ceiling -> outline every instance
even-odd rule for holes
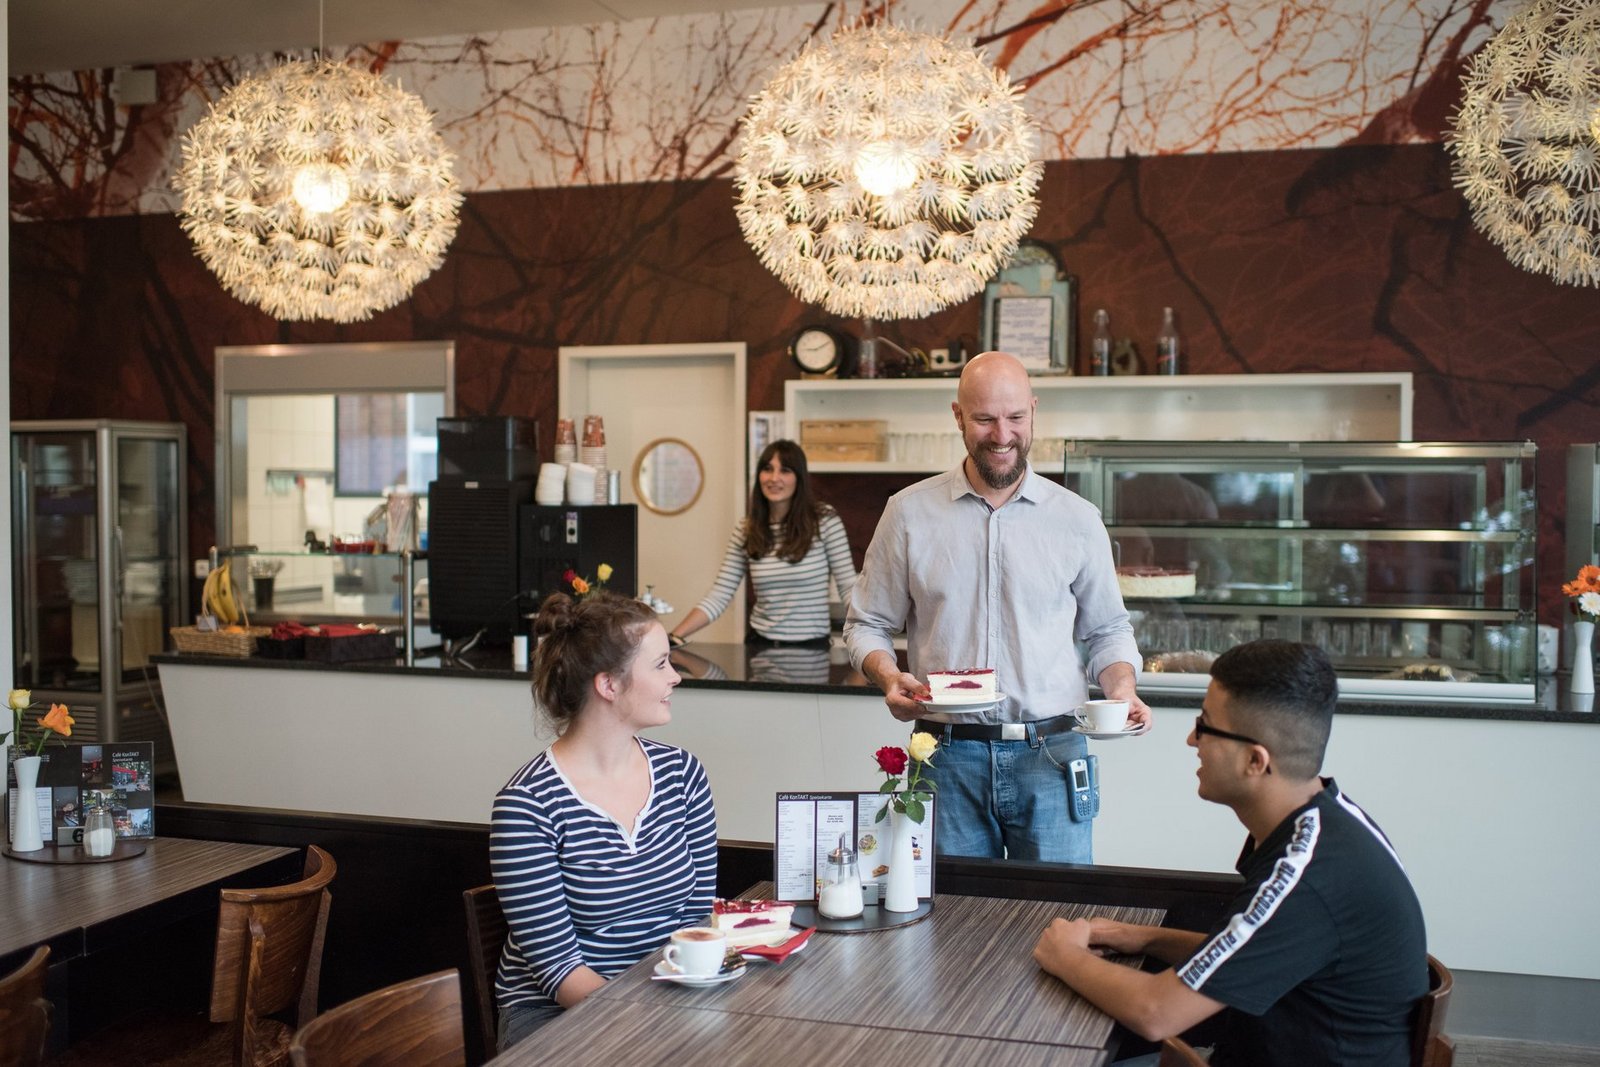
[[[317,45],[319,0],[9,0],[8,71],[10,75],[144,65],[179,60],[305,49]],[[325,0],[323,40],[329,47],[385,40],[415,40],[536,26],[581,25],[693,13],[786,5],[782,0]]]

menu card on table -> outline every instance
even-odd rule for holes
[[[831,855],[837,849],[841,834],[856,852],[863,885],[886,881],[891,845],[890,818],[876,819],[886,800],[879,792],[778,793],[775,841],[775,888],[779,899],[794,902],[816,901],[823,887],[833,883],[834,864]],[[921,824],[912,824],[912,860],[918,898],[933,896],[935,801],[926,804],[927,815]]]
[[[48,745],[42,750],[38,780],[40,835],[47,844],[72,845],[79,843],[84,813],[95,804],[105,804],[111,813],[117,838],[154,838],[154,742],[121,742],[113,744],[70,743],[65,745]],[[15,773],[8,760],[6,825],[10,828],[17,801]]]

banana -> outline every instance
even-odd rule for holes
[[[240,614],[231,578],[231,561],[223,561],[208,574],[202,592],[202,607],[226,626],[238,622]]]

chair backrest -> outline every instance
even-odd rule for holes
[[[451,969],[379,989],[326,1012],[297,1031],[290,1043],[290,1057],[295,1067],[389,1067],[403,1063],[407,1067],[464,1067],[465,1057],[458,971]]]
[[[308,846],[303,880],[289,885],[262,889],[222,889],[214,963],[210,1017],[213,1022],[234,1022],[235,1063],[253,1063],[256,1021],[297,1004],[299,1026],[315,1017],[324,937],[331,896],[328,886],[337,872],[333,857],[313,844]]]
[[[1207,1067],[1207,1061],[1190,1045],[1178,1038],[1170,1038],[1163,1041],[1158,1061],[1158,1067]]]
[[[49,947],[40,947],[19,969],[0,979],[0,1067],[35,1067],[42,1062],[50,1022],[51,1008],[44,995]]]
[[[1429,978],[1429,990],[1419,1002],[1415,1010],[1412,1029],[1412,1067],[1451,1067],[1453,1060],[1453,1041],[1442,1032],[1453,985],[1453,976],[1441,962],[1429,954],[1427,958]]]
[[[463,893],[468,931],[468,953],[471,966],[471,986],[476,1002],[475,1014],[486,1058],[492,1058],[497,1048],[498,1036],[495,979],[508,928],[493,883],[467,890]]]

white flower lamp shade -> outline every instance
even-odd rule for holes
[[[434,129],[429,111],[418,97],[370,73],[337,61],[288,62],[235,84],[184,137],[182,161],[173,183],[182,196],[179,217],[202,259],[230,293],[282,320],[358,321],[402,301],[440,262],[456,231],[461,200],[453,176],[453,158]]]
[[[766,84],[744,119],[735,170],[738,220],[745,238],[768,268],[802,299],[841,316],[872,319],[916,318],[970,298],[1007,262],[1038,211],[1034,195],[1044,170],[1036,155],[1039,130],[1022,105],[1021,94],[977,52],[936,36],[881,24],[840,31],[826,42],[812,42]]]
[[[1475,225],[1517,265],[1568,284],[1600,285],[1600,81],[1600,5],[1590,0],[1535,0],[1513,14],[1472,60],[1464,81],[1464,95],[1447,140],[1454,157],[1454,179],[1471,208]]]

